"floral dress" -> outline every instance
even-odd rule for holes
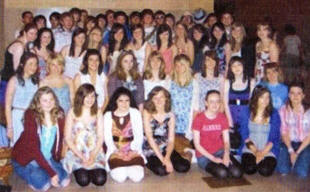
[[[152,119],[150,122],[151,127],[153,135],[155,142],[158,146],[161,153],[163,153],[165,150],[167,146],[168,142],[168,132],[169,126],[168,124],[170,120],[171,116],[168,114],[166,114],[166,117],[165,117],[163,122],[159,122],[155,119]],[[143,152],[146,157],[155,156],[156,156],[155,153],[149,144],[146,137],[144,138],[143,151]]]
[[[79,121],[75,120],[75,122],[72,131],[72,137],[74,140],[73,142],[79,152],[80,151],[87,160],[90,156],[91,151],[95,149],[97,140],[96,132],[97,122],[96,120],[90,122],[86,125],[83,123]],[[103,151],[99,151],[98,155],[97,156],[93,165],[89,167],[84,167],[80,158],[75,155],[70,149],[66,154],[63,163],[65,170],[69,173],[81,168],[87,169],[104,168],[104,166],[105,160]]]
[[[143,166],[144,165],[144,161],[142,157],[137,153],[136,152],[131,150],[131,146],[130,145],[134,138],[132,127],[132,124],[130,120],[130,116],[129,112],[126,116],[120,117],[117,116],[112,113],[112,130],[113,140],[118,151],[110,155],[108,162],[111,170],[112,169],[119,167],[124,167],[128,166],[139,165]],[[138,155],[134,156],[131,160],[125,160],[121,157],[129,154],[130,153],[135,153]]]
[[[172,100],[172,110],[176,117],[175,127],[176,133],[181,134],[185,134],[185,133],[189,127],[190,121],[191,105],[193,97],[194,86],[193,85],[193,81],[192,81],[186,86],[182,87],[177,84],[173,81],[171,83],[170,92]]]

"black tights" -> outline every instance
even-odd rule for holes
[[[81,168],[82,169],[75,170],[73,173],[75,177],[76,181],[79,185],[83,187],[89,185],[90,182],[98,186],[101,186],[105,184],[107,178],[107,174],[105,170],[100,168],[96,169],[88,170]]]
[[[188,171],[190,168],[190,162],[187,160],[183,158],[175,151],[173,151],[170,157],[174,170],[176,170],[178,172],[184,173]],[[166,168],[158,158],[158,157],[154,155],[147,158],[148,163],[147,164],[146,166],[153,172],[157,175],[162,176],[167,175],[168,173],[166,170]]]
[[[233,156],[230,156],[231,161],[232,163],[227,167],[223,164],[218,164],[213,162],[209,162],[206,167],[205,169],[206,171],[207,172],[216,177],[222,179],[229,177],[238,178],[242,177],[243,173],[239,163],[235,159]]]
[[[273,157],[266,157],[261,161],[257,164],[256,163],[256,158],[253,154],[249,153],[244,153],[242,156],[242,166],[245,173],[249,174],[253,174],[257,171],[263,176],[271,176],[276,166],[277,162],[275,158]]]

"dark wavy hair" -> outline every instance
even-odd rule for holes
[[[38,62],[38,58],[35,53],[29,52],[24,52],[22,56],[21,55],[20,63],[16,71],[16,76],[19,84],[23,86],[25,85],[25,80],[23,76],[24,74],[24,68],[27,63],[29,59],[34,58],[36,59],[37,63],[37,71],[30,77],[33,84],[38,84],[39,82],[39,71]]]
[[[160,35],[165,32],[168,31],[169,35],[168,40],[168,48],[170,48],[171,47],[173,43],[172,38],[172,32],[169,26],[170,25],[168,25],[164,23],[164,24],[159,25],[158,30],[157,28],[156,39],[156,43],[159,51],[160,47],[161,49],[161,44]]]
[[[131,28],[131,33],[133,34],[136,29],[141,29],[142,31],[142,46],[144,44],[145,40],[144,36],[145,38],[145,33],[144,28],[142,24],[135,24],[137,25],[133,25]],[[136,40],[133,38],[132,37],[133,44],[136,44]]]
[[[116,89],[112,95],[109,100],[109,102],[107,106],[104,111],[104,113],[110,111],[112,112],[116,110],[117,108],[117,103],[116,103],[118,98],[123,95],[128,96],[130,100],[130,107],[138,109],[137,108],[136,101],[134,99],[132,95],[131,91],[124,87],[120,87]]]
[[[102,61],[101,56],[98,50],[94,49],[88,49],[85,56],[84,55],[83,62],[83,66],[81,72],[81,73],[86,74],[88,73],[88,60],[90,56],[95,55],[97,56],[99,60],[98,72],[99,76],[103,71],[103,65]]]
[[[41,38],[43,34],[43,33],[48,32],[50,33],[51,37],[51,42],[50,42],[48,46],[47,44],[47,48],[50,52],[54,52],[55,41],[52,30],[48,28],[44,27],[45,28],[41,28],[38,32],[38,34],[36,40],[34,42],[34,46],[38,48],[39,49],[41,49]]]
[[[55,106],[50,111],[52,123],[55,124],[53,125],[57,124],[57,119],[64,116],[64,113],[59,104],[58,98],[57,97],[51,88],[47,86],[45,86],[38,89],[33,97],[33,98],[29,106],[29,109],[33,110],[35,113],[36,118],[38,119],[41,125],[43,124],[44,120],[44,113],[42,110],[40,103],[40,99],[43,94],[52,94],[53,98],[55,102]]]
[[[243,68],[243,80],[242,78],[243,82],[244,82],[249,79],[248,75],[247,74],[244,61],[241,57],[237,56],[235,56],[231,58],[228,65],[227,79],[228,79],[233,82],[235,81],[235,76],[232,71],[231,69],[233,64],[236,62],[242,63],[241,64]]]
[[[204,54],[203,60],[202,63],[202,69],[201,73],[202,77],[206,78],[207,74],[206,73],[207,66],[206,65],[206,57],[210,57],[212,59],[216,62],[216,65],[214,69],[214,77],[218,77],[219,75],[219,59],[215,50],[209,50],[211,51],[206,51]]]
[[[212,49],[216,49],[216,47],[222,47],[226,44],[227,40],[227,37],[225,32],[225,28],[223,24],[219,22],[218,22],[214,24],[211,29],[211,37],[210,48]],[[221,38],[218,43],[216,38],[213,34],[213,32],[216,27],[223,31],[223,34]]]
[[[75,54],[75,40],[74,42],[75,37],[81,34],[84,34],[85,36],[85,41],[82,47],[82,49],[79,55],[80,57],[87,48],[87,43],[86,38],[87,40],[87,34],[85,30],[81,28],[77,28],[73,31],[72,36],[72,38],[70,47],[69,52],[69,56],[74,56]]]
[[[254,120],[257,114],[258,105],[258,101],[261,96],[266,93],[269,93],[269,104],[265,109],[263,115],[264,119],[266,119],[270,117],[272,113],[273,109],[271,93],[268,88],[267,88],[263,86],[257,85],[253,91],[252,96],[253,97],[251,97],[249,106],[251,114],[251,119]]]
[[[113,53],[115,49],[116,41],[114,37],[114,36],[119,30],[123,30],[123,34],[124,34],[123,38],[120,43],[120,50],[124,50],[127,44],[128,44],[128,40],[125,28],[122,24],[116,23],[114,23],[111,30],[109,35],[109,39],[108,43],[109,45],[109,49],[108,54],[112,54]]]
[[[207,32],[205,27],[201,24],[196,24],[192,27],[190,35],[190,39],[191,39],[194,45],[194,50],[196,54],[199,50],[200,50],[204,48],[208,43],[209,36]],[[202,33],[202,37],[200,41],[197,41],[194,37],[194,31],[198,31],[198,32]]]
[[[76,117],[80,117],[82,113],[83,106],[85,97],[92,93],[95,93],[96,98],[94,103],[92,107],[91,108],[91,115],[96,115],[98,110],[97,98],[97,94],[96,94],[94,86],[90,84],[86,83],[87,84],[82,84],[78,89],[75,94],[73,106],[73,111],[76,116]]]
[[[170,94],[164,87],[160,86],[155,86],[148,95],[148,97],[144,104],[144,109],[151,114],[153,114],[157,113],[155,104],[154,104],[152,100],[154,96],[155,96],[160,92],[162,91],[166,99],[165,104],[165,112],[167,113],[171,111],[171,96]]]

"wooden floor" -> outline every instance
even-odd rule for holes
[[[257,174],[249,176],[247,175],[244,177],[252,184],[250,185],[235,187],[228,187],[212,189],[208,185],[202,178],[211,176],[198,168],[197,164],[193,164],[191,169],[187,174],[173,173],[164,177],[160,177],[155,175],[146,169],[146,174],[144,180],[140,183],[135,183],[128,181],[122,184],[115,183],[109,176],[107,183],[102,187],[96,187],[92,184],[84,188],[78,186],[73,179],[71,183],[68,187],[60,189],[61,188],[51,188],[49,192],[56,192],[60,191],[65,192],[80,192],[78,191],[91,192],[103,191],[110,192],[214,192],[212,191],[221,192],[296,192],[310,192],[310,178],[304,179],[298,178],[293,175],[282,176],[276,173],[272,176],[267,178],[261,176]],[[11,179],[11,183],[13,186],[13,191],[25,192],[32,191],[18,176],[14,174]]]

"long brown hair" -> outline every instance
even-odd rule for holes
[[[97,98],[97,94],[96,94],[94,86],[90,84],[86,83],[81,85],[76,92],[74,99],[73,111],[76,117],[80,117],[82,113],[83,106],[85,97],[90,94],[93,93],[95,93],[96,97],[95,101],[92,107],[91,108],[91,114],[92,116],[97,114],[98,109]]]
[[[50,87],[45,86],[40,88],[36,91],[36,92],[30,104],[29,109],[33,110],[37,119],[41,125],[44,124],[44,113],[41,107],[40,103],[40,99],[42,95],[47,94],[52,94],[54,101],[55,101],[55,105],[50,112],[51,118],[51,120],[54,126],[57,123],[57,119],[64,116],[64,114],[59,105],[59,101],[58,101],[57,97],[53,91]]]
[[[145,71],[143,75],[143,78],[146,79],[151,79],[153,77],[151,63],[153,59],[159,59],[161,63],[160,70],[159,68],[159,73],[158,75],[161,80],[165,79],[166,76],[165,71],[165,63],[163,58],[161,54],[157,51],[152,51],[150,55],[147,60]]]
[[[263,116],[265,120],[271,116],[273,108],[272,103],[272,99],[271,94],[268,88],[258,85],[253,91],[253,93],[250,102],[249,107],[250,105],[251,118],[253,121],[257,114],[258,105],[258,101],[261,96],[266,93],[269,93],[269,104],[264,110]]]
[[[202,77],[206,78],[207,77],[206,68],[207,70],[206,61],[206,57],[208,57],[215,61],[216,63],[216,65],[214,69],[214,77],[218,77],[219,75],[219,59],[215,50],[209,50],[211,51],[206,51],[204,54],[202,65],[202,69],[201,73]]]
[[[155,96],[160,92],[162,91],[166,99],[165,104],[165,112],[167,113],[171,111],[171,96],[169,92],[164,88],[160,86],[155,86],[148,95],[148,97],[146,101],[145,102],[144,109],[145,107],[146,111],[152,114],[153,114],[157,113],[155,104],[154,104],[152,100],[154,96]]]
[[[123,50],[119,56],[117,60],[117,62],[114,74],[121,80],[126,81],[126,74],[122,66],[123,58],[124,60],[125,56],[130,55],[133,57],[133,66],[129,73],[134,81],[140,78],[140,76],[137,69],[138,64],[136,60],[136,58],[131,50],[128,51],[124,50]]]

